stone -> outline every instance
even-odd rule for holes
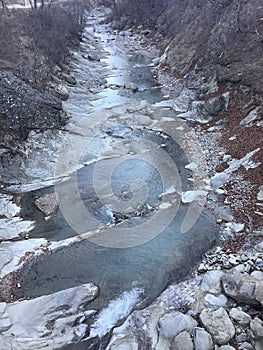
[[[136,120],[139,125],[146,126],[150,125],[152,122],[151,118],[150,117],[141,115],[142,116],[138,116],[136,119]]]
[[[225,345],[234,337],[235,333],[235,329],[232,322],[229,317],[225,309],[224,308],[220,308],[216,310],[210,309],[206,309],[201,312],[200,317],[201,321],[204,326],[212,336],[215,342],[221,345]]]
[[[133,83],[128,83],[130,84],[125,85],[125,88],[129,90],[132,90],[134,92],[138,91],[138,87],[137,84]]]
[[[55,213],[56,210],[58,206],[58,201],[56,193],[48,193],[39,198],[34,202],[37,207],[47,216],[52,214]]]
[[[66,79],[67,82],[71,85],[76,85],[77,81],[76,83],[76,78],[72,75],[66,75],[65,79]]]
[[[263,350],[263,339],[256,341],[255,342],[255,349],[258,350]]]
[[[231,346],[227,345],[225,345],[220,347],[219,346],[218,350],[235,350],[235,348]]]
[[[250,344],[246,342],[242,343],[238,348],[238,350],[254,350],[254,347]]]
[[[259,108],[256,108],[249,112],[249,113],[242,121],[241,119],[240,126],[246,126],[244,127],[252,126],[253,122],[257,119],[258,115]]]
[[[248,338],[247,334],[243,332],[243,333],[240,334],[236,336],[236,340],[238,343],[242,343],[248,340]]]
[[[256,340],[259,339],[263,338],[263,321],[257,317],[255,317],[250,323],[250,327],[253,332],[254,336]]]
[[[66,87],[62,84],[57,84],[59,85],[52,86],[53,91],[55,95],[59,98],[64,101],[68,99],[69,97],[69,93]]]
[[[257,280],[262,281],[263,281],[263,272],[261,271],[254,271],[249,275],[252,277]]]
[[[138,344],[137,343],[135,339],[130,337],[124,337],[126,338],[118,339],[112,343],[109,349],[110,350],[139,350]]]
[[[260,302],[263,307],[263,280],[260,280],[256,282],[255,290],[254,295],[255,295],[255,299]]]
[[[213,348],[213,344],[212,339],[210,334],[202,328],[199,328],[197,326],[194,330],[194,340],[195,350],[212,350]]]
[[[243,231],[244,229],[244,224],[240,223],[231,222],[227,223],[226,222],[226,227],[230,229],[232,232],[239,233]]]
[[[207,307],[211,307],[216,308],[223,307],[227,304],[228,300],[226,296],[222,294],[216,296],[212,294],[208,293],[205,297],[204,299],[204,303]]]
[[[173,338],[183,331],[186,331],[190,332],[194,329],[193,328],[197,326],[197,322],[190,316],[189,315],[185,315],[178,311],[173,311],[163,315],[159,318],[158,325],[160,332],[167,338]]]
[[[241,325],[245,325],[249,324],[251,320],[251,316],[243,311],[242,310],[241,308],[232,308],[229,313],[229,316]]]
[[[214,270],[206,273],[203,278],[200,288],[203,291],[208,292],[212,294],[220,294],[221,292],[222,287],[221,286],[221,278],[224,274],[222,271]]]
[[[261,253],[263,253],[263,241],[259,243],[255,246],[255,250]]]
[[[212,187],[216,189],[220,187],[229,181],[230,175],[228,173],[222,172],[218,172],[220,173],[217,173],[213,176],[212,176],[210,180],[211,184]]]
[[[193,350],[193,343],[189,333],[186,331],[182,331],[184,332],[179,333],[174,339],[171,346],[171,350]]]
[[[198,190],[194,191],[187,191],[182,193],[182,199],[181,197],[182,203],[187,204],[185,203],[190,203],[196,200],[200,197],[205,197],[207,193],[206,191]]]
[[[227,296],[229,296],[238,302],[245,303],[252,305],[258,305],[259,303],[256,299],[254,294],[257,280],[256,280],[250,276],[246,276],[242,277],[240,273],[236,270],[235,273],[231,273],[223,276],[221,280],[222,280],[222,283],[224,291]]]

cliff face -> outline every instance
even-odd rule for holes
[[[184,1],[170,1],[168,5],[158,20],[157,24],[158,30],[162,32],[166,37],[171,38],[167,52],[167,63],[174,67],[175,72],[182,74],[188,73],[194,67],[201,68],[208,67],[215,69],[219,83],[225,83],[229,82],[236,83],[240,83],[259,93],[263,92],[262,72],[263,64],[263,6],[261,0],[201,0],[199,1],[188,0]]]

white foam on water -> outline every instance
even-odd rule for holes
[[[129,315],[135,306],[140,302],[141,296],[144,290],[140,288],[134,288],[130,291],[125,291],[118,297],[109,302],[108,306],[100,311],[96,320],[93,326],[91,327],[90,336],[91,337],[99,336],[100,338],[107,334],[118,322],[119,320],[123,319]]]

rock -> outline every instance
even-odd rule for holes
[[[100,58],[98,54],[96,53],[89,53],[87,57],[89,59],[87,60],[98,62],[100,61]]]
[[[252,277],[257,280],[262,281],[263,281],[263,272],[261,271],[254,271],[249,275]]]
[[[255,339],[257,340],[263,338],[263,321],[257,317],[255,317],[250,323],[250,327],[253,332],[254,336]]]
[[[202,323],[212,336],[215,342],[221,345],[227,344],[235,335],[235,329],[225,309],[224,308],[220,308],[216,310],[210,309],[206,309],[201,312],[200,317]]]
[[[223,307],[226,305],[228,300],[225,295],[221,294],[217,296],[207,293],[204,299],[204,304],[208,307],[216,308]]]
[[[191,317],[189,315],[185,315],[178,311],[172,311],[161,316],[158,322],[158,326],[161,333],[167,338],[173,338],[183,331],[187,331],[190,332],[194,329],[193,328],[197,326],[197,322]]]
[[[130,337],[124,337],[126,338],[118,339],[112,343],[109,349],[110,350],[139,350],[138,344],[137,343],[135,339]]]
[[[238,348],[238,350],[254,350],[254,347],[250,344],[246,342],[242,343]]]
[[[128,83],[130,84],[125,85],[125,88],[129,90],[132,90],[134,92],[138,91],[138,87],[137,84],[133,83]]]
[[[253,122],[257,119],[258,115],[259,108],[256,108],[254,109],[250,112],[249,113],[242,121],[241,119],[240,126],[244,126],[247,127],[252,126]]]
[[[255,246],[255,250],[261,253],[263,253],[263,241],[261,242]]]
[[[212,294],[220,294],[221,292],[221,279],[224,274],[222,271],[214,270],[206,273],[203,278],[200,288],[203,291],[208,292]]]
[[[72,75],[66,75],[65,78],[68,84],[69,83],[71,85],[76,85],[77,82],[75,77]]]
[[[57,84],[59,85],[54,85],[53,84],[52,89],[55,95],[59,98],[64,101],[68,99],[69,95],[69,93],[66,87],[62,84]]]
[[[185,166],[185,168],[189,170],[194,171],[198,168],[198,165],[196,163],[192,162],[193,163],[190,163]]]
[[[198,272],[203,273],[207,271],[208,269],[208,267],[203,263],[201,263],[198,268]]]
[[[187,331],[183,331],[175,337],[173,341],[171,346],[171,350],[193,350],[193,343],[189,333]]]
[[[215,188],[215,189],[220,187],[228,182],[230,178],[230,175],[228,173],[224,172],[220,172],[211,177],[210,182],[212,187]]]
[[[151,33],[151,30],[149,29],[144,29],[146,30],[142,30],[141,33],[143,35],[147,35]]]
[[[10,219],[16,215],[19,214],[20,210],[20,206],[19,208],[15,203],[12,202],[13,198],[13,196],[4,194],[0,194],[0,215],[2,215],[9,219]]]
[[[250,276],[246,276],[242,277],[240,273],[236,271],[235,274],[231,273],[222,277],[222,283],[225,294],[236,300],[237,302],[246,303],[252,305],[258,305],[259,303],[256,299],[254,294],[257,280],[256,280]]]
[[[182,193],[182,197],[181,199],[184,204],[193,202],[194,201],[200,197],[204,197],[208,194],[207,193],[206,191],[199,190],[195,190],[197,191],[187,191]]]
[[[235,350],[235,348],[231,346],[227,345],[225,345],[220,347],[219,346],[218,350]]]
[[[256,284],[254,295],[256,300],[260,302],[263,307],[263,280],[260,281],[257,281]]]
[[[39,198],[34,202],[37,207],[47,216],[53,214],[56,210],[58,206],[58,202],[57,198],[56,193],[48,193]]]
[[[213,344],[212,340],[211,335],[202,328],[195,328],[194,331],[194,340],[195,350],[212,350],[213,348]]]
[[[255,349],[258,350],[263,350],[263,340],[262,339],[258,341],[255,341]]]
[[[150,117],[141,115],[141,116],[136,117],[136,122],[140,125],[145,126],[149,126],[152,122],[151,118]]]
[[[232,308],[229,313],[230,317],[239,323],[239,324],[244,325],[249,324],[251,320],[251,316],[244,312],[243,312],[241,308]]]
[[[226,223],[226,227],[229,228],[232,232],[239,233],[243,231],[244,229],[244,224],[240,223],[228,222],[230,223]]]

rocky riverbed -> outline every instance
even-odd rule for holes
[[[218,90],[215,76],[204,81],[198,73],[176,81],[164,70],[165,56],[149,43],[147,31],[141,36],[141,28],[118,32],[103,23],[107,10],[94,11],[88,20],[80,52],[74,53],[71,67],[65,72],[59,70],[55,94],[64,98],[63,108],[71,118],[70,122],[62,131],[30,132],[24,154],[7,161],[2,171],[1,220],[1,270],[0,343],[2,349],[99,349],[197,349],[202,350],[261,349],[263,336],[262,313],[262,231],[256,231],[254,217],[262,217],[262,187],[250,184],[248,174],[260,168],[260,162],[255,156],[260,151],[257,146],[238,158],[230,154],[220,142],[226,122],[223,116],[231,103],[231,93]],[[148,194],[142,181],[120,189],[119,163],[132,162],[136,157],[152,166],[143,166],[138,180],[147,179],[148,172],[154,179],[154,188],[148,183]],[[94,205],[94,197],[89,197],[90,180],[85,170],[95,163],[97,167],[95,189],[101,201]],[[262,127],[256,110],[240,122],[240,128]],[[133,250],[125,251],[126,247],[141,246],[157,237],[156,246],[149,245],[145,261]],[[213,246],[221,243],[218,247],[206,254],[202,262],[191,270],[190,277],[175,285],[171,280],[179,280]],[[82,253],[77,247],[88,240],[101,248],[94,253],[88,244]],[[163,240],[158,238],[163,231],[162,222],[167,228],[176,216],[177,225],[168,230]],[[105,186],[105,173],[111,173],[113,181],[113,193]],[[122,199],[121,206],[104,208],[112,201],[113,195]],[[180,234],[189,235],[175,241],[175,247],[169,241],[180,228]],[[237,196],[240,191],[254,192],[253,199]],[[95,262],[95,267],[89,272],[93,279],[85,280],[85,270]],[[144,231],[129,229],[139,222],[143,219]],[[74,273],[65,277],[65,266],[60,262],[68,260],[68,270]],[[114,272],[126,266],[123,280]],[[200,96],[200,91],[216,95],[204,100]],[[167,155],[176,162],[171,167],[165,162]],[[159,264],[157,249],[166,264]],[[111,248],[117,248],[118,254],[113,258]],[[153,268],[146,279],[147,264]],[[78,168],[77,179],[69,177]],[[157,187],[160,172],[163,186]],[[77,203],[77,210],[72,211],[72,202]],[[91,260],[83,260],[85,254],[91,256]],[[112,273],[105,272],[108,264]],[[126,169],[132,173],[133,165]],[[241,208],[243,215],[235,213]],[[100,257],[100,263],[96,261],[96,255]],[[148,290],[143,282],[149,283]],[[153,296],[149,298],[149,289]]]

